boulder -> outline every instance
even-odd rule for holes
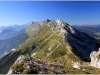
[[[95,51],[91,52],[90,56],[91,60],[90,65],[97,68],[100,68],[100,59],[99,54],[100,56],[100,47],[98,51]]]

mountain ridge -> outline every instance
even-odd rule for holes
[[[54,61],[58,62],[62,62],[63,63],[65,67],[70,68],[72,68],[71,63],[73,61],[90,61],[90,60],[89,56],[90,52],[94,50],[96,51],[97,50],[99,46],[92,37],[91,37],[84,33],[80,32],[73,28],[67,23],[64,22],[60,20],[48,20],[48,19],[44,21],[42,25],[39,29],[35,36],[30,38],[18,48],[14,51],[8,54],[4,57],[1,59],[0,60],[1,63],[0,66],[1,69],[0,70],[1,73],[7,73],[7,72],[8,71],[10,67],[18,57],[18,56],[23,55],[28,55],[26,54],[34,55],[32,56],[36,59],[41,59],[54,62]],[[84,49],[82,49],[85,45],[87,47],[86,50]],[[6,72],[5,72],[4,72],[4,68],[7,67],[7,70]],[[95,45],[92,47],[93,49],[91,50],[91,45]],[[88,53],[89,54],[85,54],[84,52]],[[82,50],[84,51],[83,53],[82,51]],[[11,61],[13,63],[10,63]],[[1,62],[6,62],[4,63]],[[7,63],[8,61],[9,63]],[[37,29],[36,30],[37,32]],[[80,50],[81,49],[81,52]],[[9,61],[10,59],[10,62]]]

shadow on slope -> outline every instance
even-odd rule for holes
[[[95,39],[84,33],[78,32],[80,31],[75,30],[75,33],[71,34],[73,33],[69,33],[71,32],[69,31],[70,32],[65,34],[65,38],[66,42],[68,42],[72,47],[73,48],[72,51],[74,54],[74,55],[78,56],[81,60],[90,62],[90,58],[89,57],[91,52],[94,51],[98,51],[98,49],[100,45],[100,44],[98,44],[95,40]]]

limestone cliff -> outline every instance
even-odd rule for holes
[[[91,61],[90,65],[91,63],[91,66],[93,66],[97,68],[100,68],[100,47],[98,51],[93,51],[90,55]]]

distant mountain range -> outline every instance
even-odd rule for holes
[[[13,50],[11,49],[15,49],[20,46],[21,46],[21,43],[22,45],[25,41],[26,40],[30,37],[28,36],[33,37],[35,36],[31,35],[34,33],[32,32],[37,33],[32,30],[34,30],[39,28],[40,24],[41,23],[35,23],[31,24],[30,22],[30,26],[26,24],[27,25],[21,25],[23,26],[17,25],[18,26],[15,25],[9,26],[2,31],[2,33],[0,33],[1,36],[2,34],[3,39],[0,40],[0,58],[9,53]],[[14,29],[15,27],[16,29],[17,30]],[[6,38],[4,38],[5,35]],[[19,27],[19,31],[18,29]]]
[[[100,37],[100,25],[73,25],[73,27],[82,32],[84,32],[93,37],[94,38],[99,39]]]
[[[24,33],[20,31],[26,29],[29,25],[30,24],[25,24],[23,25],[16,25],[4,26],[0,26],[0,39],[3,40],[11,38],[16,36],[22,33]]]

